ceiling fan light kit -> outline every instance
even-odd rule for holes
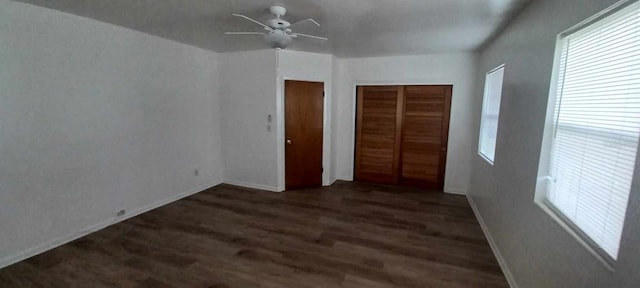
[[[289,46],[293,39],[291,35],[288,35],[283,32],[279,30],[275,30],[266,35],[265,39],[266,39],[268,44],[273,48],[279,49],[283,49]]]
[[[326,41],[328,38],[300,33],[294,33],[290,27],[305,22],[311,22],[317,26],[321,25],[314,20],[309,18],[292,24],[282,18],[287,12],[286,8],[281,6],[273,6],[268,10],[276,17],[263,23],[244,15],[238,14],[233,14],[233,16],[242,18],[260,26],[268,32],[226,32],[227,35],[263,35],[269,46],[276,49],[284,49],[288,47],[295,38],[302,37]]]

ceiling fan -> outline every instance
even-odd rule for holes
[[[280,49],[285,49],[291,43],[294,38],[303,37],[311,38],[321,40],[328,40],[328,38],[300,33],[294,33],[291,28],[292,26],[306,22],[310,22],[319,27],[321,25],[311,18],[299,21],[292,24],[280,17],[285,15],[287,11],[285,7],[279,6],[273,6],[268,10],[276,17],[269,20],[264,24],[247,16],[239,14],[233,14],[233,16],[242,18],[252,22],[262,27],[267,32],[226,32],[227,35],[263,35],[268,44],[273,48]]]

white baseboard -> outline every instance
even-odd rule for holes
[[[506,262],[501,253],[489,231],[483,219],[479,213],[478,209],[471,196],[467,196],[468,201],[474,213],[493,252],[504,274],[507,281],[511,288],[518,288],[518,286],[513,275],[509,269]]]
[[[32,257],[75,240],[102,229],[125,220],[184,198],[203,191],[222,183],[222,181],[216,181],[196,188],[155,202],[149,205],[134,209],[122,216],[111,218],[90,226],[85,229],[39,244],[24,251],[0,259],[0,269]]]
[[[231,180],[225,180],[224,183],[227,184],[237,186],[254,189],[269,191],[274,192],[281,192],[284,190],[277,188],[279,187],[264,185],[251,183],[247,182]]]
[[[354,181],[352,176],[343,176],[345,175],[341,176],[337,175],[336,178],[336,180],[348,181],[350,182]]]
[[[443,189],[445,193],[457,195],[467,195],[467,192],[462,190],[457,189],[453,189],[445,187]]]

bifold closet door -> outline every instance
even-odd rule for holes
[[[426,188],[443,189],[447,149],[451,98],[451,86],[404,86],[404,110],[402,122],[402,130],[400,160],[400,184]]]
[[[447,147],[452,86],[416,86],[360,86],[357,90],[357,98],[355,180],[359,181],[389,184],[398,184],[426,188],[443,189]]]
[[[389,184],[397,183],[399,172],[399,149],[401,128],[400,126],[403,106],[399,86],[360,86],[357,92],[357,108],[355,180],[359,181]]]

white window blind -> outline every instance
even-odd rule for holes
[[[546,189],[546,202],[561,214],[571,226],[599,251],[604,251],[613,260],[617,259],[620,241],[634,169],[640,131],[640,4],[636,2],[559,39],[561,47],[559,59],[552,141],[549,158],[549,179]]]
[[[495,156],[496,142],[501,98],[504,72],[504,66],[501,66],[486,74],[485,87],[483,102],[479,142],[479,154],[488,161],[493,164]]]

